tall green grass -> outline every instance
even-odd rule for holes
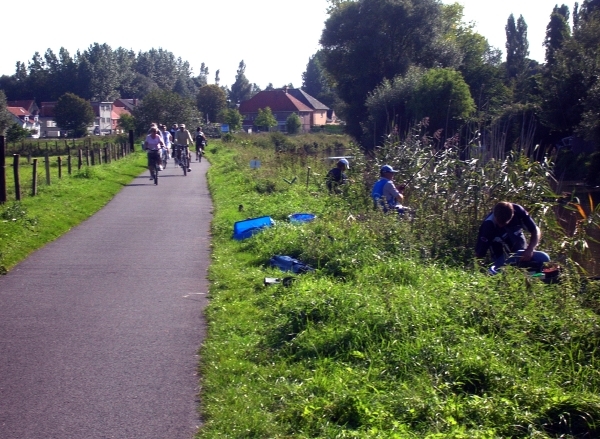
[[[450,148],[422,169],[407,192],[407,204],[418,208],[414,220],[397,218],[374,210],[367,193],[383,162],[402,168],[407,180],[432,153],[414,142],[391,144],[369,157],[355,150],[350,171],[351,182],[340,196],[327,193],[323,178],[331,164],[309,138],[283,140],[269,135],[237,138],[226,144],[211,142],[207,155],[211,163],[209,182],[215,205],[212,264],[210,268],[211,300],[207,312],[209,335],[201,351],[201,403],[204,422],[198,438],[285,438],[289,437],[394,438],[598,437],[600,416],[598,340],[600,287],[580,275],[564,249],[562,283],[546,285],[513,268],[491,278],[472,257],[472,241],[482,215],[500,198],[525,203],[553,234],[561,232],[551,218],[554,200],[546,182],[551,168],[516,156],[502,163],[479,164],[461,161],[458,152]],[[264,286],[263,278],[287,276],[269,265],[268,260],[275,254],[291,255],[317,268],[315,272],[298,275],[289,287],[279,284]],[[232,240],[234,221],[269,214],[277,224],[244,241]],[[315,222],[291,225],[286,217],[296,211],[317,214]],[[250,159],[262,162],[259,169],[250,169]]]
[[[62,174],[63,178],[58,180],[55,162],[51,170],[52,176],[51,185],[46,185],[43,161],[38,168],[38,196],[31,197],[31,187],[32,169],[22,161],[22,201],[16,202],[14,196],[14,182],[12,175],[8,175],[8,189],[9,201],[0,207],[0,272],[4,272],[26,257],[31,252],[58,237],[103,207],[126,184],[132,181],[145,168],[146,160],[145,154],[139,152],[110,163],[89,167],[84,166],[80,171],[74,168],[72,174],[68,174],[65,167]]]

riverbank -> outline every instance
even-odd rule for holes
[[[482,438],[599,434],[600,408],[596,329],[600,323],[596,286],[587,284],[565,265],[563,283],[550,285],[536,281],[513,269],[493,278],[484,274],[483,268],[447,265],[439,255],[468,250],[451,228],[465,215],[452,215],[453,206],[440,196],[432,205],[446,208],[422,212],[411,223],[372,209],[365,178],[373,178],[373,169],[356,159],[351,162],[350,183],[341,195],[329,195],[322,181],[328,168],[325,161],[310,155],[284,152],[245,139],[243,143],[211,144],[209,182],[215,205],[213,226],[213,260],[210,270],[209,336],[201,352],[203,426],[198,438],[237,437],[342,437],[365,438],[402,437],[459,437]],[[267,214],[275,224],[246,240],[232,240],[234,222]],[[293,275],[269,266],[273,255],[290,255],[315,268],[315,272]],[[288,215],[299,212],[316,214],[314,222],[291,224]],[[265,284],[264,278],[293,277],[292,283]],[[409,203],[417,205],[416,189],[406,195]],[[442,174],[438,163],[430,178],[456,174]],[[420,185],[430,177],[424,175],[414,183]],[[260,162],[260,167],[250,167],[251,160]],[[472,212],[470,218],[480,218],[479,212]],[[522,196],[536,195],[532,189]]]

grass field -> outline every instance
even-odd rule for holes
[[[51,184],[47,186],[43,158],[38,168],[38,196],[31,197],[32,167],[22,158],[20,169],[22,187],[22,202],[16,202],[14,196],[14,180],[10,171],[7,180],[9,202],[0,206],[0,271],[6,271],[33,251],[61,235],[100,209],[118,192],[144,169],[146,161],[146,155],[139,152],[108,164],[93,166],[84,166],[80,171],[75,167],[71,175],[66,172],[66,165],[63,171],[63,177],[58,179],[56,156],[52,158],[51,177]]]
[[[209,333],[201,352],[201,405],[205,423],[197,438],[466,438],[533,437],[537,438],[598,437],[600,433],[600,386],[598,285],[579,276],[566,259],[561,284],[544,284],[514,269],[492,277],[485,274],[484,267],[450,264],[430,247],[460,248],[460,237],[450,233],[438,236],[438,223],[433,211],[424,212],[412,222],[373,211],[363,181],[377,169],[351,165],[351,183],[342,195],[328,195],[322,182],[329,163],[297,146],[284,148],[256,139],[241,138],[226,144],[212,144],[208,154],[211,164],[209,181],[215,207],[210,303],[207,313]],[[291,285],[263,285],[264,278],[290,276],[268,265],[272,255],[289,255],[313,266],[316,271],[296,276]],[[232,240],[233,222],[263,215],[272,216],[276,225],[243,241]],[[292,225],[287,216],[297,211],[317,214],[315,222]],[[251,170],[250,160],[260,160],[260,168]],[[406,199],[411,206],[420,199]]]

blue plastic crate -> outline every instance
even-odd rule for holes
[[[252,218],[236,222],[234,225],[233,239],[237,240],[241,240],[246,239],[261,231],[267,227],[271,227],[274,223],[271,217],[267,216]]]

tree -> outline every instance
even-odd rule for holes
[[[181,96],[174,92],[157,89],[151,91],[137,107],[132,111],[136,121],[136,129],[138,133],[146,133],[151,123],[162,123],[170,127],[174,123],[183,123],[190,127],[196,126],[201,124],[202,118],[194,102]]]
[[[346,114],[341,115],[346,119],[348,132],[360,140],[362,136],[361,123],[366,120],[367,112],[365,102],[368,94],[386,78],[390,79],[406,73],[409,67],[414,64],[430,67],[437,65],[455,67],[460,61],[459,53],[454,45],[446,41],[443,34],[443,20],[441,3],[436,0],[360,0],[343,2],[332,8],[321,37],[320,42],[323,48],[323,65],[333,82],[340,97],[347,105]]]
[[[546,48],[546,54],[545,56],[547,67],[549,67],[553,65],[555,61],[555,52],[561,48],[566,40],[568,40],[571,36],[570,30],[568,22],[569,18],[569,7],[563,4],[561,7],[555,6],[550,17],[550,21],[547,26],[544,44]]]
[[[323,55],[323,51],[319,51],[309,59],[306,68],[306,70],[302,75],[303,82],[302,87],[308,94],[314,97],[321,102],[331,108],[340,108],[340,99],[333,87],[331,86],[322,62]]]
[[[135,119],[132,115],[127,113],[122,113],[118,121],[118,124],[119,128],[125,132],[129,132],[129,130],[135,130],[135,128],[136,124]]]
[[[300,117],[296,113],[292,113],[286,120],[286,129],[289,134],[297,134],[301,128],[302,124]]]
[[[242,128],[242,124],[243,118],[240,112],[237,109],[227,108],[222,111],[220,118],[222,123],[228,124],[231,131],[236,131]]]
[[[365,132],[365,137],[370,138],[376,144],[394,130],[402,134],[407,133],[416,122],[416,115],[412,113],[409,104],[425,72],[422,68],[412,66],[405,75],[399,75],[391,80],[385,79],[368,97],[366,101],[369,117],[363,125]]]
[[[234,103],[240,103],[244,101],[249,99],[252,95],[252,85],[245,76],[245,72],[246,66],[242,59],[239,64],[235,80],[236,81],[232,84],[229,96],[230,101]]]
[[[73,131],[75,137],[80,137],[87,134],[87,127],[93,123],[95,119],[94,110],[89,102],[72,93],[67,93],[59,98],[54,108],[55,120],[58,126],[62,129]]]
[[[267,107],[263,109],[258,109],[258,114],[254,121],[254,125],[258,127],[262,127],[269,131],[271,127],[277,126],[277,121],[272,112],[270,108],[271,107]]]
[[[515,78],[526,71],[526,60],[529,54],[527,35],[527,26],[522,15],[520,15],[515,26],[514,14],[511,14],[508,19],[505,28],[507,41],[506,42],[506,48],[507,52],[506,63],[507,73],[509,78]]]
[[[118,89],[122,79],[122,72],[119,66],[119,60],[109,45],[94,43],[81,55],[79,67],[80,91],[81,95],[91,100],[104,101],[112,101],[119,97]]]
[[[222,88],[215,84],[207,85],[200,88],[196,97],[197,106],[209,121],[216,121],[218,115],[227,107],[227,100],[226,95]]]
[[[590,4],[584,2],[581,14],[575,8],[573,14],[574,27],[572,36],[562,41],[561,47],[552,52],[552,64],[542,77],[540,90],[542,95],[541,112],[542,123],[560,136],[570,135],[575,131],[581,136],[588,140],[600,139],[600,127],[597,122],[600,111],[600,93],[598,82],[600,75],[600,66],[597,49],[600,44],[600,17],[595,13],[589,13]]]
[[[6,135],[7,141],[12,142],[16,142],[26,138],[31,134],[30,131],[22,127],[18,124],[14,122],[6,131]]]
[[[456,122],[464,121],[476,108],[468,87],[460,73],[453,69],[442,68],[440,69],[431,69],[425,72],[415,90],[409,105],[417,120],[427,117],[429,118],[429,126],[432,131],[442,128],[446,137],[450,137],[450,132],[456,131],[458,127]]]
[[[7,108],[7,101],[6,96],[3,90],[0,90],[0,135],[2,135],[5,131],[11,124],[13,119],[11,114]]]

